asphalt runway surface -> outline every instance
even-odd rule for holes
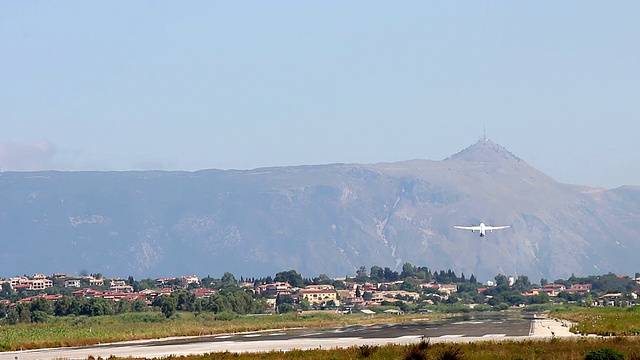
[[[365,345],[403,344],[414,343],[424,339],[434,342],[448,341],[457,342],[492,340],[523,339],[533,335],[533,318],[503,318],[458,319],[437,323],[420,321],[411,323],[361,326],[353,326],[319,329],[308,329],[276,330],[250,333],[217,335],[201,337],[189,337],[115,343],[84,347],[47,349],[0,353],[0,360],[18,359],[23,360],[46,359],[86,359],[90,356],[106,358],[111,356],[124,357],[158,358],[175,355],[203,354],[213,352],[251,352],[284,351],[295,349],[325,349]]]

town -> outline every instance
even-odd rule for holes
[[[634,277],[612,273],[581,278],[573,276],[551,282],[541,279],[539,284],[532,283],[526,275],[515,277],[501,274],[483,284],[478,283],[474,276],[456,275],[452,270],[432,272],[427,268],[405,263],[401,273],[374,265],[368,270],[362,266],[353,277],[331,278],[323,274],[307,280],[294,270],[279,272],[274,277],[238,279],[228,272],[218,279],[207,276],[203,278],[194,275],[166,278],[136,280],[130,276],[126,279],[107,278],[100,274],[76,276],[64,274],[17,276],[0,280],[0,318],[7,323],[44,321],[48,316],[81,315],[109,315],[126,312],[161,311],[167,318],[179,311],[243,314],[265,314],[321,310],[340,313],[357,313],[372,316],[378,313],[395,314],[438,311],[457,312],[504,310],[515,308],[541,309],[554,304],[574,304],[578,306],[631,306],[639,304],[640,286],[640,274],[636,273]]]

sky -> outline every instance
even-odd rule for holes
[[[625,185],[640,185],[640,27],[638,2],[552,1],[493,2],[467,1],[188,1],[99,1],[0,1],[0,168],[4,171],[63,170],[150,170],[249,169],[261,167],[339,163],[372,163],[419,159],[441,160],[480,140],[486,127],[486,136],[559,182],[609,188]]]

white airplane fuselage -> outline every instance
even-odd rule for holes
[[[479,235],[480,237],[484,237],[486,233],[486,227],[484,223],[482,221],[479,226]],[[473,230],[472,231],[473,233]]]
[[[511,227],[509,225],[505,226],[491,226],[485,225],[482,221],[479,225],[475,226],[454,226],[454,228],[458,229],[469,230],[473,232],[478,231],[480,237],[484,237],[485,236],[487,231],[491,232],[494,230],[499,230]]]

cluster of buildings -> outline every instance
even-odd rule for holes
[[[402,287],[403,281],[372,283],[357,283],[343,280],[345,287],[338,290],[331,285],[309,285],[303,288],[292,287],[288,282],[277,282],[255,286],[252,282],[238,283],[240,287],[260,295],[275,309],[278,296],[290,296],[292,302],[300,304],[305,303],[312,307],[371,306],[379,306],[386,302],[394,302],[414,303],[420,300],[433,304],[435,300],[444,301],[458,291],[458,284],[448,284],[426,283],[420,284],[420,292],[397,290]],[[215,294],[217,290],[201,287],[200,279],[194,274],[177,278],[156,278],[155,289],[147,289],[137,290],[124,279],[107,279],[90,275],[77,277],[60,274],[49,276],[38,274],[31,277],[21,276],[0,280],[0,285],[7,283],[14,290],[42,291],[55,285],[78,289],[71,292],[72,296],[81,296],[89,298],[99,297],[115,301],[125,299],[133,301],[142,299],[150,305],[152,299],[158,296],[168,295],[177,289],[189,289],[199,298],[208,297]],[[574,284],[569,287],[562,284],[548,284],[521,294],[526,297],[544,293],[551,297],[556,297],[562,293],[586,295],[592,292],[592,284]],[[621,301],[623,293],[609,293],[594,297],[594,305],[611,305]],[[62,295],[41,294],[23,298],[17,302],[30,301],[41,296],[49,300],[58,300]],[[489,281],[486,287],[478,288],[478,292],[482,293],[495,284]],[[639,297],[637,293],[630,293],[631,298],[635,300]],[[426,293],[430,294],[426,298],[420,296]],[[508,285],[513,286],[511,277]]]

